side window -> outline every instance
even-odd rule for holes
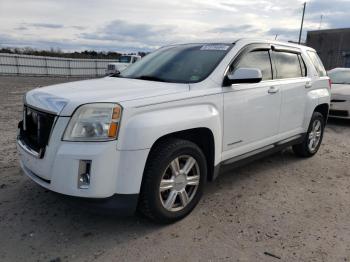
[[[263,80],[271,80],[272,78],[272,69],[269,51],[265,50],[261,50],[257,51],[253,51],[246,54],[240,59],[238,63],[235,67],[234,70],[238,69],[239,68],[257,68],[261,70],[263,78]]]
[[[326,71],[319,57],[316,52],[311,51],[307,51],[308,55],[310,58],[317,72],[320,77],[325,76],[327,75]]]
[[[300,65],[298,54],[285,52],[273,52],[273,58],[275,62],[276,66],[277,74],[275,78],[277,79],[292,78],[302,77],[303,76],[302,71],[302,69]]]

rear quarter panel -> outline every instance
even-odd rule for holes
[[[307,103],[305,111],[305,116],[303,125],[305,132],[307,131],[312,115],[316,107],[321,104],[326,104],[330,105],[331,94],[329,84],[329,77],[327,76],[323,77],[319,77],[319,76],[307,53],[307,50],[315,51],[312,49],[306,48],[302,50],[302,56],[305,63],[307,67],[308,73],[308,78],[309,76],[313,87],[307,89],[306,95]]]

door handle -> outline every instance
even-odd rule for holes
[[[311,88],[312,87],[312,83],[310,82],[306,82],[305,87],[306,88]]]
[[[268,91],[269,94],[274,94],[278,92],[279,92],[279,88],[275,87],[276,86],[271,86]]]

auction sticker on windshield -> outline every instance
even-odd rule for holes
[[[215,51],[225,51],[231,46],[225,45],[205,45],[203,46],[202,46],[200,50]]]

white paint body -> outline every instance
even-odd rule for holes
[[[350,119],[350,84],[333,84],[332,86],[331,95],[331,99],[332,99],[330,107],[331,111],[330,112],[330,117],[335,118]],[[350,68],[335,68],[328,72],[343,72],[345,71],[350,72]],[[337,113],[340,111],[343,111],[342,114]],[[350,83],[350,79],[348,79],[349,81]]]
[[[54,111],[47,101],[47,97],[62,99],[68,103],[63,109],[55,112],[58,116],[43,159],[38,159],[29,154],[19,145],[18,149],[22,168],[26,174],[39,184],[53,191],[73,196],[103,198],[118,194],[139,194],[144,168],[152,145],[161,137],[174,132],[196,128],[207,128],[212,132],[215,144],[215,153],[214,166],[229,159],[274,143],[306,132],[313,112],[317,105],[331,102],[328,77],[320,78],[308,58],[306,52],[310,48],[298,46],[305,61],[308,71],[307,77],[291,79],[262,81],[256,84],[235,84],[229,87],[222,87],[223,78],[228,66],[237,53],[244,47],[253,43],[262,43],[282,45],[288,48],[297,46],[284,43],[255,40],[239,40],[205,81],[194,84],[179,84],[119,78],[107,78],[62,84],[33,90],[26,94],[27,105],[46,111]],[[62,141],[62,137],[69,120],[78,106],[95,102],[117,102],[123,107],[123,111],[118,140],[107,142],[72,142]],[[78,162],[82,159],[92,160],[91,185],[87,190],[77,188]],[[279,91],[271,95],[267,90],[272,86],[278,87]],[[40,180],[36,176],[49,180],[49,184]],[[306,83],[311,83],[312,87],[306,88]]]

